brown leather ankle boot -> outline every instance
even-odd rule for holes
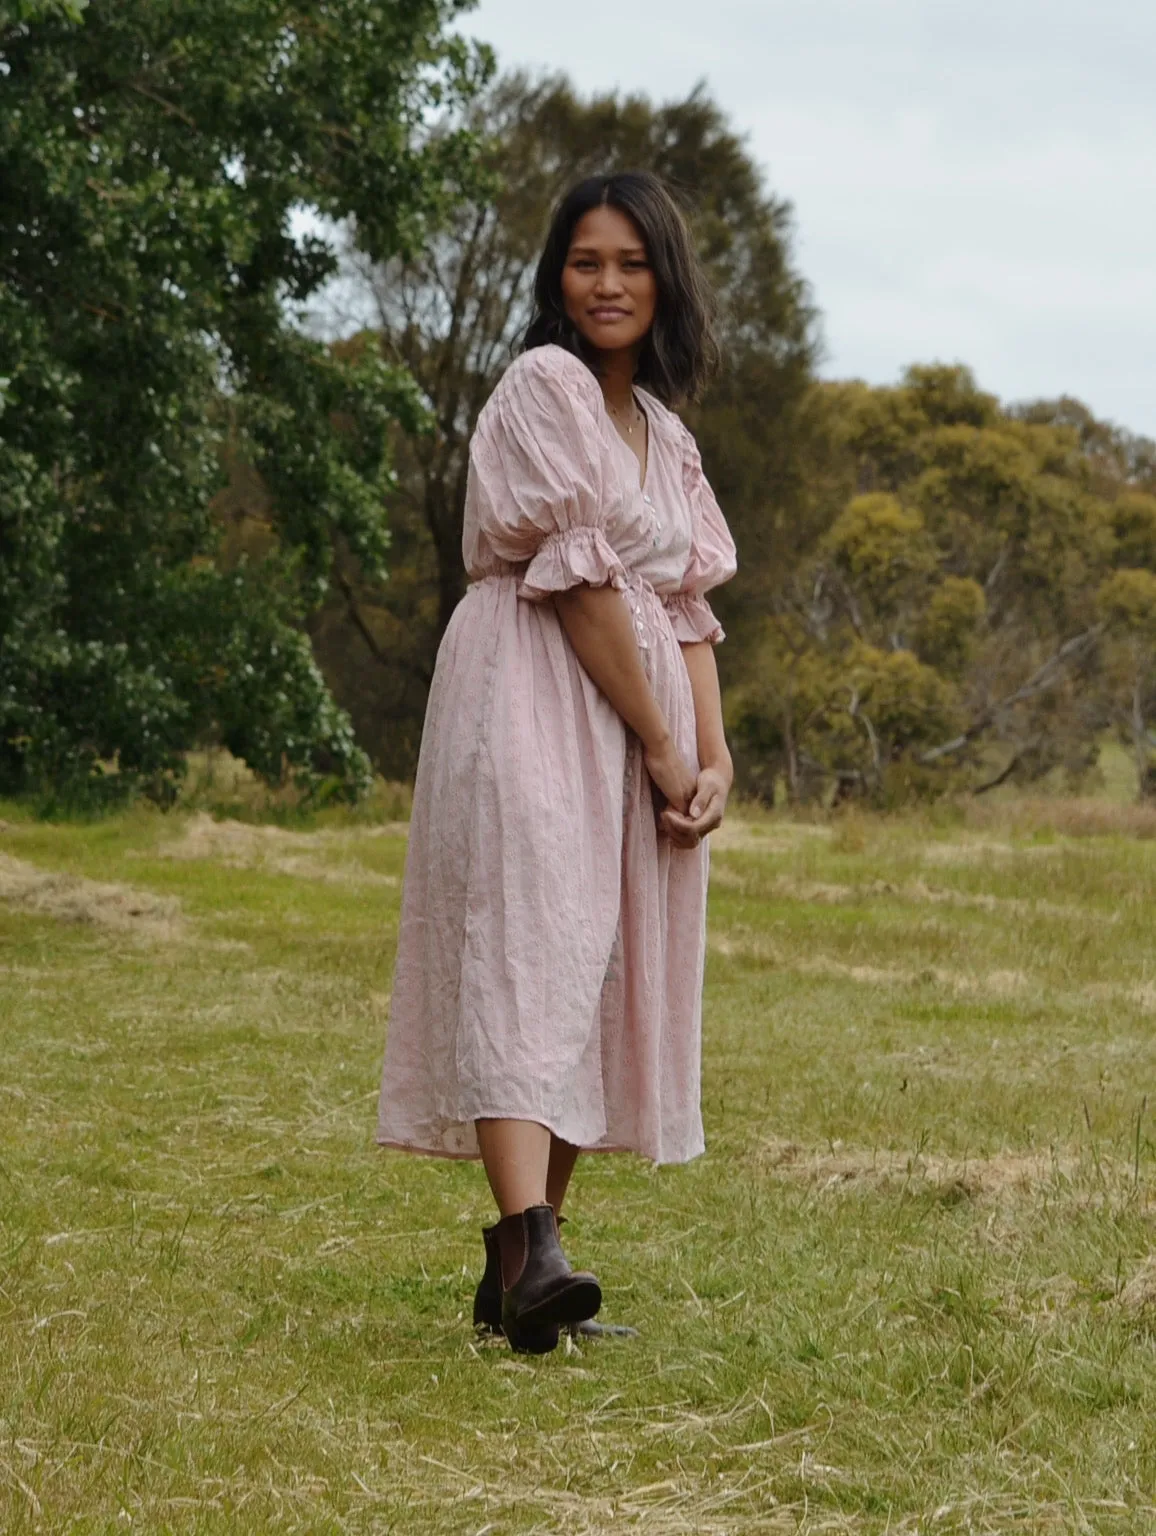
[[[473,1316],[475,1329],[503,1336],[505,1332],[502,1322],[502,1291],[499,1245],[496,1224],[482,1229],[486,1255],[485,1269],[475,1295]],[[512,1348],[520,1352],[542,1354],[552,1351],[559,1343],[559,1327],[549,1324],[542,1328],[516,1330],[514,1335],[508,1340]]]
[[[482,1229],[486,1258],[485,1269],[475,1293],[473,1315],[475,1329],[503,1336],[501,1264],[497,1224]],[[523,1330],[515,1347],[529,1353],[546,1353],[557,1346],[559,1331],[557,1326],[547,1325],[545,1329]]]
[[[496,1224],[482,1228],[485,1256],[484,1272],[475,1292],[473,1311],[473,1321],[475,1329],[500,1335],[503,1331],[501,1316],[502,1293],[499,1249]],[[638,1337],[638,1330],[632,1327],[598,1322],[592,1318],[568,1325],[568,1330],[574,1338],[581,1340],[610,1337],[630,1338]],[[566,1217],[557,1217],[558,1232],[566,1222]],[[526,1352],[546,1352],[554,1346],[547,1343],[547,1349]]]
[[[540,1204],[499,1220],[496,1230],[500,1259],[502,1290],[502,1327],[514,1348],[529,1347],[519,1341],[529,1332],[564,1324],[577,1323],[593,1317],[601,1305],[601,1289],[594,1274],[573,1270],[561,1248],[554,1211],[549,1204]]]

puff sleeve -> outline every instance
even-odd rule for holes
[[[691,510],[692,538],[688,564],[679,590],[662,598],[679,643],[706,641],[716,644],[724,639],[724,633],[704,595],[733,577],[737,568],[735,545],[713,492],[703,472],[699,450],[690,432],[683,426],[683,487]]]
[[[509,368],[482,414],[470,448],[478,530],[500,560],[527,566],[519,581],[519,595],[533,602],[580,584],[627,586],[627,573],[605,534],[609,499],[619,492],[606,472],[598,410],[602,399],[597,383],[581,362],[563,350],[549,345],[524,354]]]

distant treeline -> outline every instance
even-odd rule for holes
[[[655,168],[683,196],[718,293],[725,367],[704,400],[686,411],[740,548],[741,572],[717,603],[730,637],[719,653],[741,788],[766,798],[895,800],[1065,772],[1085,777],[1108,730],[1132,744],[1140,795],[1155,793],[1151,720],[1156,703],[1156,446],[1108,426],[1070,398],[1009,408],[979,390],[965,367],[915,367],[892,389],[816,381],[817,319],[791,253],[789,207],[772,195],[717,105],[700,91],[667,106],[636,98],[579,99],[563,79],[493,78],[487,58],[445,38],[450,5],[335,2],[316,25],[287,31],[262,0],[217,7],[97,0],[78,20],[67,6],[31,6],[0,30],[8,113],[0,122],[0,338],[0,792],[173,796],[189,748],[219,741],[273,782],[290,775],[313,797],[358,794],[373,767],[392,778],[412,773],[437,645],[464,585],[460,540],[469,432],[526,324],[531,276],[552,202],[576,175],[625,166]],[[332,345],[308,338],[294,318],[337,272],[376,324]],[[288,237],[290,210],[304,202],[347,224],[348,248]],[[444,126],[433,136],[416,131],[436,102]]]

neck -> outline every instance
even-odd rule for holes
[[[600,352],[597,359],[597,375],[604,397],[610,405],[622,410],[628,409],[633,401],[633,382],[637,366],[637,352],[633,347],[622,351]]]

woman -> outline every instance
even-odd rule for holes
[[[703,594],[735,573],[734,547],[688,431],[664,403],[695,396],[716,361],[708,293],[682,216],[657,177],[633,173],[587,179],[557,209],[536,276],[534,317],[519,355],[482,411],[471,445],[463,547],[470,584],[439,648],[417,775],[377,1137],[383,1145],[483,1161],[500,1219],[484,1232],[488,1265],[475,1302],[475,1321],[505,1332],[513,1348],[540,1353],[557,1345],[560,1325],[589,1325],[602,1300],[596,1277],[570,1269],[557,1236],[561,1205],[579,1151],[634,1150],[657,1162],[683,1162],[701,1153],[700,1034],[709,833],[721,823],[732,778],[712,646],[723,636]]]

